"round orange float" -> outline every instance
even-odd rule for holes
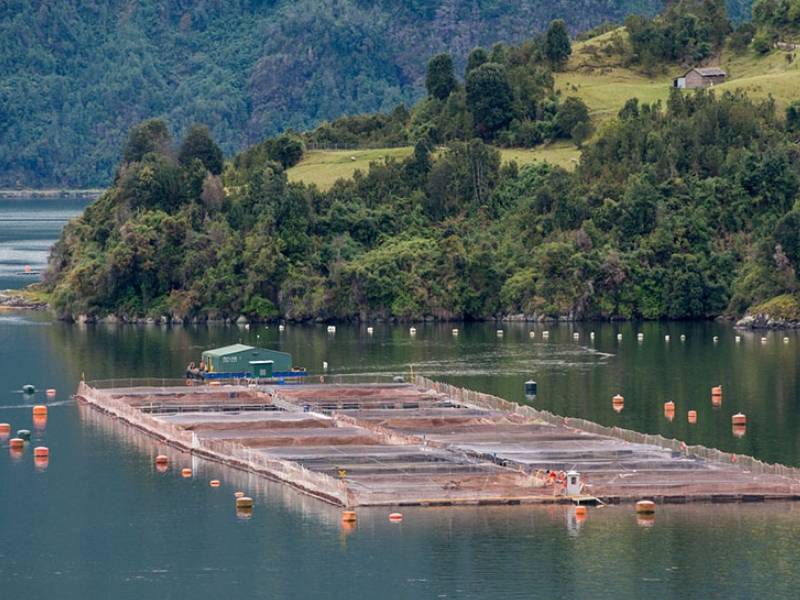
[[[13,450],[20,450],[24,448],[24,440],[20,438],[13,438],[9,440],[9,447]]]
[[[155,459],[155,464],[161,466],[167,466],[169,461],[167,456],[165,455],[157,455]]]
[[[252,498],[245,496],[243,496],[236,499],[236,507],[239,509],[252,509],[254,505],[254,502]]]
[[[34,449],[34,457],[42,458],[46,458],[49,457],[49,448],[43,446],[39,446]]]
[[[742,413],[737,413],[732,416],[732,424],[735,425],[746,425],[747,421],[746,415]]]
[[[402,513],[390,513],[389,516],[389,520],[392,522],[399,522],[403,520],[403,516]]]
[[[209,485],[216,488],[221,486],[221,482],[218,480],[214,479],[209,482]]]
[[[191,468],[182,468],[181,473],[182,477],[187,478],[191,478],[193,473]]]
[[[654,502],[649,500],[641,500],[636,503],[635,508],[637,514],[655,514],[656,506]]]
[[[697,422],[697,413],[695,410],[692,410],[688,411],[688,422],[691,424],[696,424]]]
[[[0,423],[0,436],[9,436],[11,432],[11,425],[8,423]]]
[[[342,514],[342,521],[346,523],[352,523],[356,522],[357,518],[356,513],[355,511],[344,511]]]
[[[43,405],[37,405],[32,408],[33,417],[47,416],[48,412],[47,406]]]

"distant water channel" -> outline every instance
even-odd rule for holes
[[[39,275],[45,268],[50,248],[59,235],[61,230],[68,220],[79,215],[88,202],[86,199],[65,198],[0,198],[0,290],[11,288],[19,288],[40,279]],[[30,272],[26,274],[26,266],[30,268]]]
[[[157,443],[69,399],[80,378],[175,377],[207,347],[241,341],[286,350],[318,377],[325,360],[331,374],[390,375],[417,372],[522,402],[524,380],[534,378],[540,385],[535,405],[560,413],[755,455],[765,460],[800,465],[800,336],[794,333],[744,334],[738,344],[730,327],[715,323],[590,324],[549,326],[505,324],[500,338],[495,324],[459,324],[460,335],[453,338],[450,324],[418,324],[413,338],[407,326],[375,324],[371,337],[364,326],[340,326],[334,335],[321,326],[251,327],[79,326],[53,322],[43,314],[0,313],[0,422],[33,429],[33,445],[46,444],[52,451],[47,469],[36,469],[30,451],[15,459],[0,441],[0,581],[3,597],[78,599],[204,598],[454,598],[487,599],[527,598],[690,599],[796,598],[800,583],[796,545],[800,535],[800,504],[659,507],[654,524],[639,525],[629,506],[592,509],[582,524],[567,507],[453,508],[405,509],[402,524],[389,523],[386,509],[361,510],[355,530],[342,529],[339,510],[294,492],[287,487],[187,458],[162,475],[151,464]],[[252,518],[244,520],[235,515],[232,492],[242,488],[257,500]],[[33,428],[31,404],[45,401],[51,404],[45,428]],[[734,438],[729,417],[739,410],[749,415],[746,436]],[[711,408],[710,387],[723,384],[723,407]],[[675,420],[666,421],[662,404],[669,399],[677,404]],[[619,392],[626,397],[622,413],[613,411],[610,396]],[[25,382],[39,390],[32,399],[19,391]],[[178,470],[193,465],[195,478],[181,479]],[[688,409],[698,410],[698,425],[687,424]],[[221,489],[207,486],[211,477],[223,480]],[[42,390],[56,387],[56,398],[46,399]]]

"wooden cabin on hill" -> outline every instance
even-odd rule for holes
[[[725,71],[718,67],[694,67],[685,73],[684,75],[673,80],[673,86],[677,88],[686,89],[708,88],[725,82],[727,75]]]

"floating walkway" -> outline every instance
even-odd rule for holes
[[[112,383],[80,384],[76,397],[179,449],[288,484],[311,495],[341,506],[440,506],[549,503],[634,502],[645,498],[664,503],[800,500],[800,469],[765,464],[752,458],[719,451],[575,419],[567,419],[491,396],[416,377],[413,384],[345,384],[238,386],[116,386]],[[583,486],[571,496],[545,472],[579,471]]]

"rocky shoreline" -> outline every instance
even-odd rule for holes
[[[83,314],[73,315],[58,315],[59,320],[84,324],[92,324],[177,325],[215,324],[234,325],[264,324],[281,322],[298,323],[324,323],[343,322],[362,323],[381,323],[464,322],[463,318],[435,316],[431,315],[412,319],[393,317],[383,318],[370,318],[364,315],[356,316],[351,319],[327,318],[322,317],[299,319],[283,316],[270,319],[253,319],[242,316],[235,318],[217,318],[206,316],[182,317],[175,315],[164,315],[156,317],[117,315],[96,316]],[[747,314],[739,320],[724,316],[715,317],[717,321],[735,321],[733,328],[743,330],[777,330],[800,329],[800,321],[775,316],[765,313]],[[605,322],[624,321],[628,319],[589,319],[578,317],[572,314],[553,317],[534,313],[530,314],[496,315],[481,319],[479,321],[541,323],[556,323]],[[50,310],[47,302],[13,290],[0,291],[0,309],[15,310]]]
[[[735,324],[735,329],[750,330],[777,330],[796,329],[800,328],[800,321],[777,317],[772,316],[764,313],[765,314],[749,314],[738,320]]]

